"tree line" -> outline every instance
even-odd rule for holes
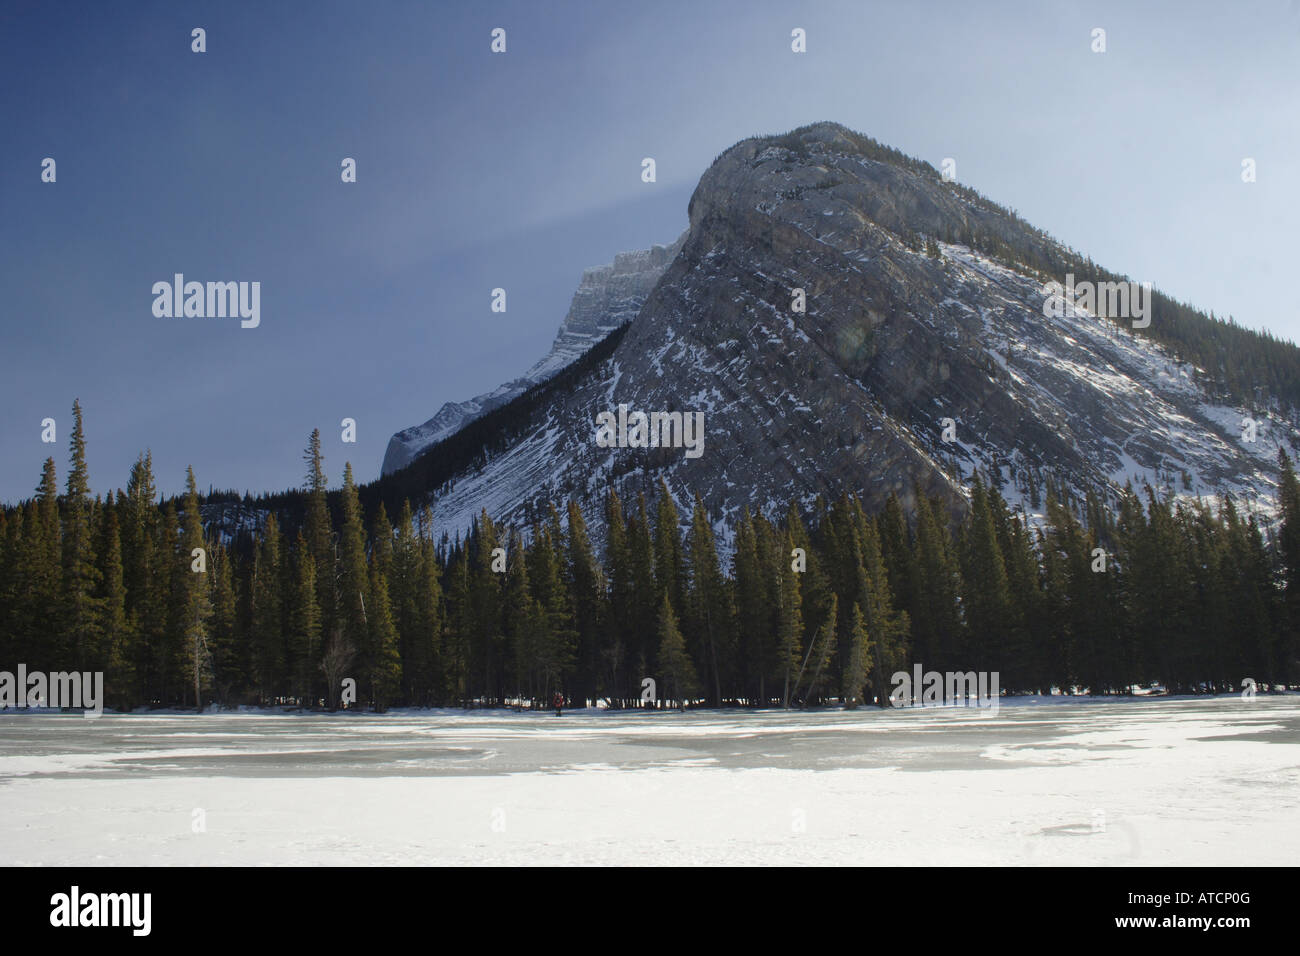
[[[559,692],[575,706],[795,706],[885,704],[898,670],[997,671],[1004,693],[1115,693],[1159,681],[1175,693],[1237,690],[1244,679],[1282,686],[1297,680],[1295,628],[1300,619],[1300,487],[1286,453],[1280,454],[1279,520],[1268,530],[1226,498],[1219,507],[1126,487],[1115,508],[1048,483],[1044,522],[1035,528],[1002,497],[997,481],[975,476],[965,517],[953,527],[944,502],[917,494],[908,513],[895,495],[873,516],[850,494],[775,518],[743,512],[720,549],[715,525],[698,498],[684,516],[663,482],[653,500],[622,501],[611,488],[602,503],[603,546],[596,547],[580,506],[552,504],[531,528],[506,527],[482,512],[463,537],[435,536],[430,509],[402,503],[394,521],[382,500],[367,515],[348,464],[334,510],[328,505],[319,431],[309,437],[302,518],[268,512],[256,526],[231,531],[207,521],[192,469],[182,497],[160,502],[148,453],[137,458],[124,491],[91,497],[80,404],[74,404],[69,471],[61,494],[53,459],[46,460],[34,497],[0,512],[0,664],[39,670],[103,670],[109,707],[277,704],[336,707],[350,678],[358,706],[533,706]]]

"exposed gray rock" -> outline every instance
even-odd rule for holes
[[[1149,340],[1081,310],[1046,318],[1041,276],[991,261],[957,242],[937,244],[937,257],[918,246],[917,237],[983,234],[1023,249],[1055,242],[1022,221],[946,183],[928,166],[882,158],[881,148],[839,125],[822,123],[783,136],[750,139],[725,152],[705,173],[689,204],[690,230],[661,278],[659,259],[620,286],[617,261],[609,274],[589,272],[553,351],[583,347],[633,312],[648,276],[658,279],[613,355],[560,397],[534,412],[520,440],[431,493],[439,526],[458,532],[484,507],[492,516],[523,525],[537,517],[540,502],[575,498],[598,525],[601,499],[612,485],[626,501],[664,481],[683,509],[699,494],[723,534],[745,506],[768,514],[852,490],[874,509],[894,492],[910,505],[914,488],[946,499],[955,515],[965,509],[965,486],[976,468],[999,475],[1009,500],[1033,514],[1037,488],[1050,473],[1072,484],[1116,488],[1131,478],[1199,495],[1272,496],[1277,445],[1293,446],[1297,434],[1283,419],[1262,416],[1257,443],[1240,441],[1241,410],[1216,406],[1195,382],[1195,373]],[[681,449],[598,448],[595,416],[621,403],[636,411],[704,411],[706,426],[703,457],[690,460]],[[957,442],[941,441],[945,417],[956,422]],[[791,310],[796,288],[806,290],[807,313]]]
[[[585,270],[568,312],[558,331],[550,351],[521,377],[467,401],[447,403],[428,421],[395,434],[388,443],[382,467],[383,475],[399,470],[432,445],[456,432],[470,422],[505,403],[564,368],[615,329],[634,318],[655,284],[678,252],[685,239],[684,235],[669,246],[656,245],[649,250],[619,253],[613,263]]]

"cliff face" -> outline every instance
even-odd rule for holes
[[[1029,258],[1061,246],[1016,217],[940,179],[937,173],[835,124],[819,124],[779,137],[749,139],[724,153],[704,175],[690,202],[690,231],[672,248],[650,254],[649,268],[588,272],[551,355],[570,355],[631,315],[636,316],[612,356],[537,410],[508,448],[430,492],[441,527],[462,530],[481,509],[508,521],[529,522],[539,501],[576,498],[593,517],[610,485],[626,499],[665,482],[682,507],[698,493],[721,528],[746,508],[769,513],[853,490],[873,509],[895,492],[909,505],[915,488],[946,498],[955,514],[965,507],[963,487],[976,469],[997,475],[1009,500],[1031,513],[1046,477],[1102,488],[1146,481],[1188,494],[1271,495],[1277,447],[1298,437],[1286,422],[1257,412],[1257,440],[1241,441],[1243,410],[1214,404],[1195,382],[1195,371],[1127,328],[1066,304],[1045,316],[1043,278],[1026,267],[996,263],[958,240],[971,234]],[[704,413],[703,454],[691,459],[679,448],[609,448],[597,443],[596,415],[623,404],[631,410]],[[803,290],[805,312],[795,309],[796,290]]]
[[[585,270],[550,352],[523,376],[533,381],[540,381],[569,364],[618,327],[634,319],[663,273],[679,252],[686,238],[685,234],[669,246],[656,245],[650,250],[617,254],[613,263]]]
[[[669,246],[657,245],[648,250],[617,254],[613,263],[585,270],[568,312],[558,331],[550,351],[522,376],[466,401],[446,403],[429,421],[394,434],[387,446],[381,474],[389,474],[407,465],[426,449],[463,428],[468,423],[497,408],[563,369],[615,329],[634,318],[656,283],[680,249],[686,234]]]

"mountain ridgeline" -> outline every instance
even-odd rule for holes
[[[891,493],[913,511],[916,491],[944,499],[954,520],[966,509],[970,478],[980,470],[1005,489],[1013,508],[1040,516],[1044,482],[1055,479],[1081,494],[1096,488],[1114,507],[1125,484],[1219,501],[1227,494],[1267,511],[1275,494],[1277,451],[1295,448],[1300,348],[1199,313],[1157,291],[1150,296],[1146,327],[1078,306],[1045,316],[1044,284],[1125,282],[964,186],[945,181],[934,168],[835,124],[821,123],[780,136],[749,139],[724,152],[705,173],[689,204],[690,228],[619,338],[591,355],[562,391],[536,384],[532,399],[479,419],[483,454],[466,456],[462,443],[433,444],[416,455],[440,460],[405,474],[396,469],[362,492],[395,508],[403,497],[431,504],[440,527],[462,531],[483,508],[505,522],[528,525],[546,501],[573,499],[593,508],[610,485],[625,497],[654,492],[662,479],[682,508],[699,493],[724,538],[745,507],[771,516],[795,499],[804,508],[849,491],[877,511]],[[595,416],[622,403],[635,410],[706,414],[705,452],[698,461],[666,448],[608,448],[596,443]],[[621,300],[621,320],[648,284]],[[1255,422],[1243,440],[1243,419]]]
[[[641,252],[619,254],[611,264],[586,270],[550,351],[521,377],[467,401],[446,403],[429,421],[393,435],[386,450],[382,470],[385,476],[403,468],[434,444],[454,434],[476,419],[507,403],[532,387],[544,382],[633,319],[667,266],[677,256],[685,235],[669,246],[657,246]]]

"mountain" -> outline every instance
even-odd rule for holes
[[[852,490],[877,509],[892,492],[911,505],[915,489],[944,498],[955,516],[966,508],[965,488],[976,469],[997,479],[1009,501],[1035,517],[1049,481],[1111,494],[1128,482],[1186,495],[1234,497],[1269,514],[1279,446],[1295,449],[1295,386],[1300,380],[1300,349],[1204,315],[1159,293],[1148,296],[1147,327],[1109,307],[1066,300],[1046,283],[1123,281],[1006,210],[917,161],[835,123],[820,123],[780,136],[750,138],[727,150],[705,172],[689,203],[689,231],[672,246],[586,275],[552,352],[526,376],[393,437],[377,494],[431,501],[439,528],[462,532],[481,509],[510,523],[531,523],[547,502],[575,498],[592,517],[611,484],[625,500],[664,481],[680,507],[699,495],[723,534],[745,507],[769,514]],[[597,444],[597,416],[624,403],[630,411],[704,413],[703,454],[691,458],[683,448],[608,448]],[[577,362],[571,359],[609,330],[608,336]],[[794,308],[801,289],[806,311]]]
[[[488,392],[465,401],[446,403],[429,421],[394,434],[387,446],[382,466],[382,474],[390,474],[406,466],[428,448],[462,429],[466,424],[503,405],[567,366],[612,332],[633,319],[669,264],[677,255],[685,238],[685,234],[669,246],[656,245],[648,250],[618,254],[612,263],[585,270],[568,312],[558,331],[550,351],[523,375]]]

